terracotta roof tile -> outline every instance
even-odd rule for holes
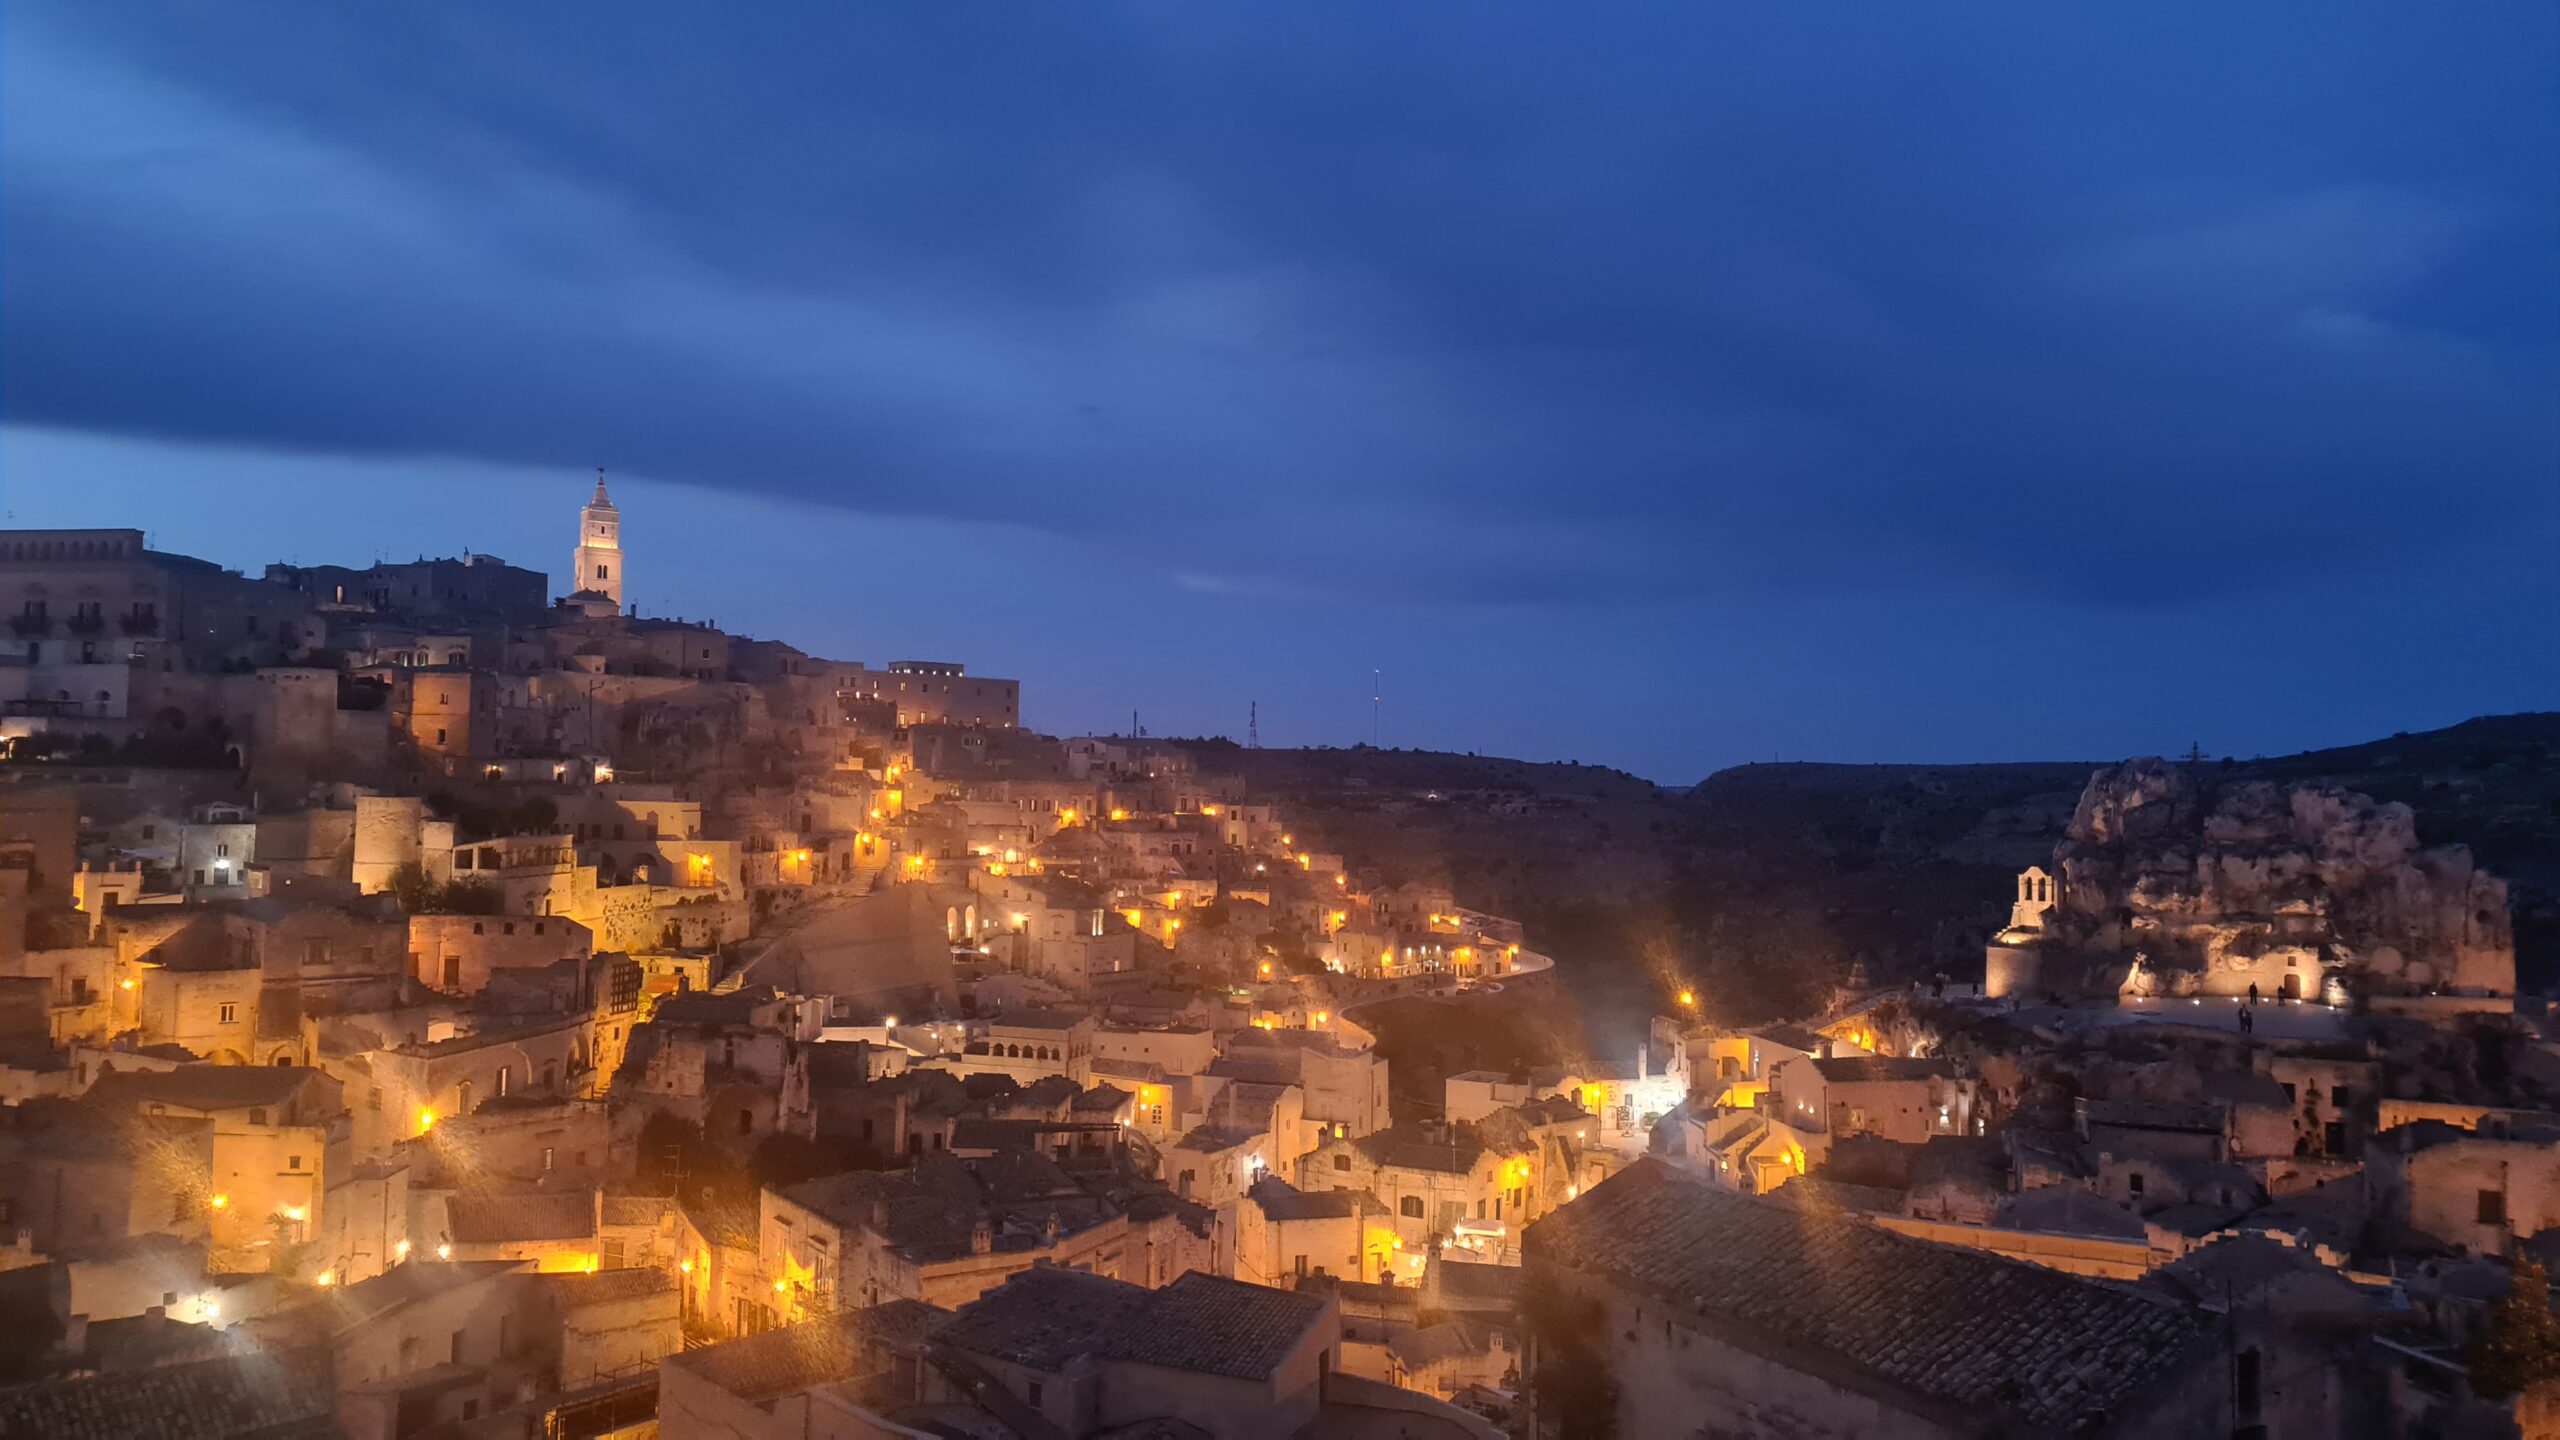
[[[2177,1365],[2203,1333],[2192,1309],[2124,1287],[2084,1280],[1974,1251],[1908,1239],[1847,1216],[1794,1209],[1724,1191],[1647,1158],[1530,1227],[1524,1240],[1530,1262],[1598,1274],[1703,1319],[1731,1343],[1785,1360],[1789,1353],[1866,1378],[1869,1389],[1957,1412],[2011,1413],[2033,1428],[2068,1430],[2109,1409]]]

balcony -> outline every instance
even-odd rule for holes
[[[102,613],[92,612],[76,612],[65,621],[65,627],[68,633],[75,636],[93,637],[103,634],[105,629],[105,620]]]
[[[9,627],[12,633],[22,638],[42,637],[51,633],[52,621],[48,615],[38,612],[22,612],[9,618]]]
[[[152,636],[160,633],[160,620],[155,610],[131,612],[119,616],[119,623],[123,633],[128,636]]]

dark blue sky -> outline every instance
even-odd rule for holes
[[[0,480],[17,523],[145,523],[159,544],[239,564],[481,548],[558,572],[592,465],[622,476],[639,603],[874,661],[926,654],[1023,677],[1032,724],[1239,733],[1255,699],[1271,744],[1365,739],[1371,667],[1387,671],[1387,742],[1603,761],[1676,782],[1745,758],[1952,759],[2291,749],[2560,702],[2560,14],[2536,3],[1878,7],[1270,5],[99,5],[28,0],[0,20]]]

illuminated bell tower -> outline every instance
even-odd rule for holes
[[[609,498],[600,467],[594,495],[582,511],[580,540],[573,563],[574,582],[572,592],[585,592],[608,597],[619,611],[624,595],[623,555],[619,540],[619,512]]]

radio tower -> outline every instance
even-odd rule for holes
[[[1380,748],[1380,709],[1382,698],[1381,670],[1373,668],[1373,731],[1372,748]]]
[[[1258,728],[1258,702],[1249,702],[1249,715],[1247,748],[1259,749]]]

